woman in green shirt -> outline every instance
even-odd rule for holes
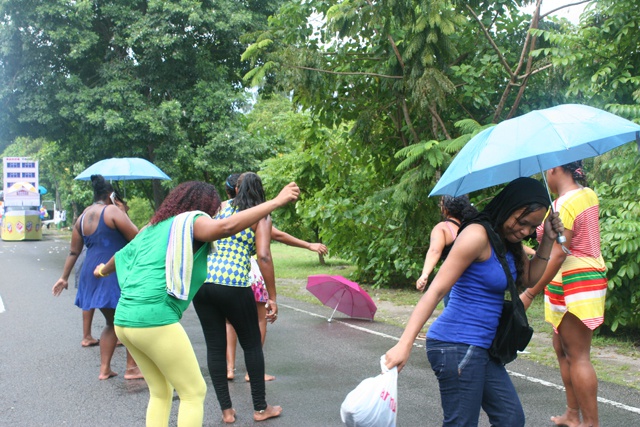
[[[174,388],[180,397],[178,426],[202,426],[206,385],[187,334],[179,323],[183,313],[206,278],[207,255],[213,241],[233,235],[255,223],[277,208],[297,199],[300,190],[295,183],[290,183],[273,199],[224,220],[211,219],[220,206],[220,199],[213,185],[200,182],[186,182],[175,188],[167,197],[146,227],[107,263],[98,265],[93,274],[103,277],[117,270],[121,294],[114,321],[117,335],[133,355],[149,386],[150,398],[147,410],[147,425],[168,425]]]

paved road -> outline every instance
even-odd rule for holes
[[[62,270],[69,243],[45,232],[45,240],[36,242],[0,242],[0,294],[8,311],[0,315],[0,426],[143,426],[148,393],[145,382],[140,380],[127,381],[122,378],[125,366],[124,349],[117,348],[113,366],[121,375],[106,381],[98,381],[99,348],[81,348],[81,312],[73,304],[75,289],[66,291],[58,298],[51,297],[50,289]],[[377,374],[379,357],[392,345],[401,332],[399,328],[379,323],[342,319],[329,323],[325,320],[331,313],[331,309],[280,297],[280,318],[269,330],[265,351],[268,371],[278,379],[267,384],[267,401],[284,406],[283,416],[259,424],[263,426],[311,427],[340,426],[339,407],[346,394],[363,379]],[[398,427],[440,426],[441,414],[437,384],[429,369],[423,346],[417,346],[409,363],[399,378]],[[526,412],[528,426],[550,426],[549,415],[561,413],[564,406],[558,371],[524,360],[516,360],[509,368]],[[640,393],[635,390],[600,382],[600,412],[603,426],[640,426]],[[221,426],[220,414],[206,368],[204,340],[194,310],[189,308],[182,321],[191,339],[209,387],[206,403],[205,426]],[[243,379],[243,363],[239,357],[237,379],[230,384],[234,406],[239,413],[237,426],[252,425],[249,386]],[[96,312],[93,335],[98,335],[105,322]],[[177,401],[172,412],[171,426],[176,424]],[[488,426],[484,416],[479,425]]]

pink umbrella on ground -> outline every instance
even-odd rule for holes
[[[377,308],[374,302],[365,290],[362,289],[358,284],[347,279],[341,276],[319,275],[313,275],[308,277],[308,282],[306,288],[325,305],[335,309],[328,320],[330,323],[336,310],[337,310],[351,317],[373,320]]]

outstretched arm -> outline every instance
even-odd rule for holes
[[[83,248],[84,242],[79,230],[79,224],[80,220],[78,220],[73,228],[70,249],[70,251],[65,261],[61,277],[57,280],[52,289],[52,294],[56,296],[60,295],[63,290],[68,288],[68,278]]]
[[[425,261],[421,275],[416,283],[416,288],[421,291],[424,290],[428,282],[428,278],[437,263],[440,259],[443,250],[446,245],[446,240],[445,231],[439,223],[431,231],[429,248],[425,257]]]
[[[386,366],[390,368],[397,366],[400,372],[408,360],[414,341],[421,329],[432,314],[439,301],[445,296],[472,262],[487,260],[491,254],[491,249],[488,238],[483,226],[476,224],[472,224],[463,231],[457,238],[460,244],[456,243],[426,292],[421,298],[412,313],[399,342],[386,353]]]
[[[322,255],[326,255],[328,251],[327,247],[321,243],[311,243],[297,238],[272,226],[271,233],[271,239],[290,246],[302,248],[315,252]]]
[[[255,224],[274,210],[298,199],[300,191],[296,184],[293,182],[283,188],[277,197],[254,207],[239,212],[226,218],[216,220],[202,216],[198,217],[195,222],[193,235],[195,240],[203,242],[209,242],[233,235]]]

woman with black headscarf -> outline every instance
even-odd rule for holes
[[[525,425],[524,413],[514,387],[504,366],[490,357],[488,351],[495,336],[502,309],[507,278],[495,251],[506,251],[506,259],[517,286],[533,286],[544,272],[554,239],[564,230],[557,213],[550,214],[544,224],[544,235],[535,256],[530,261],[524,254],[522,240],[533,233],[545,218],[550,201],[547,191],[538,181],[530,178],[518,178],[510,183],[476,216],[463,224],[449,255],[426,292],[416,306],[398,343],[386,353],[386,364],[389,368],[397,366],[400,371],[407,362],[415,339],[441,299],[450,291],[450,300],[446,308],[430,327],[427,334],[427,356],[439,382],[444,419],[443,426],[466,426],[477,425],[481,407],[488,414],[491,425],[516,427]],[[503,248],[493,248],[484,223],[499,236]]]

